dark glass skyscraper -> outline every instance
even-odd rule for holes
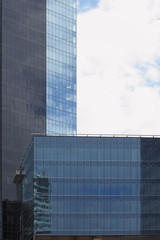
[[[76,0],[14,0],[1,0],[1,79],[0,83],[1,95],[1,172],[0,188],[3,209],[1,209],[2,215],[0,227],[3,233],[0,239],[17,239],[16,232],[18,223],[15,220],[15,212],[17,212],[16,191],[15,187],[12,182],[13,176],[18,163],[20,162],[30,141],[32,133],[65,134],[72,134],[76,133]]]

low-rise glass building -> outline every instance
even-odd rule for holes
[[[160,239],[160,138],[136,137],[116,137],[70,136],[34,136],[19,171],[20,174],[15,176],[20,200],[22,201],[21,225],[21,233],[24,239],[32,235],[37,239],[55,239],[59,236],[71,237],[65,239],[74,239],[82,236],[86,239],[96,238],[107,239],[137,239],[142,240]]]

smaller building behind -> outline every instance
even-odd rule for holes
[[[142,236],[152,236],[148,239],[153,239],[160,235],[160,138],[122,137],[80,137],[58,136],[46,137],[34,136],[31,144],[20,169],[20,173],[24,168],[25,176],[16,181],[19,194],[19,199],[22,203],[22,213],[20,217],[21,226],[20,234],[24,240],[33,235],[41,240],[43,236],[53,237],[58,236],[78,236],[89,236],[94,238],[115,239],[111,236],[127,236],[122,239],[146,239]]]

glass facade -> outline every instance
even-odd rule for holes
[[[6,240],[17,240],[17,231],[19,224],[16,220],[16,216],[18,205],[16,194],[16,188],[12,182],[15,170],[22,159],[31,140],[31,133],[64,134],[74,134],[76,131],[76,0],[37,0],[0,0],[1,20],[1,80],[0,84],[1,102],[1,151],[0,172],[1,176],[0,181],[0,198],[2,199],[3,213],[1,213],[1,203],[0,206],[0,235],[3,230],[3,235],[0,239]]]
[[[20,0],[1,0],[2,10],[2,17],[1,22],[2,26],[1,30],[1,45],[2,49],[1,60],[2,68],[1,75],[2,79],[1,84],[1,123],[2,159],[1,157],[2,171],[2,183],[0,189],[2,189],[3,217],[3,235],[0,239],[9,240],[17,239],[17,232],[18,224],[16,216],[17,208],[16,189],[12,181],[16,169],[26,151],[31,140],[31,133],[46,133],[46,1]]]
[[[115,137],[111,138],[107,137],[34,137],[32,142],[33,152],[32,158],[33,178],[33,188],[34,196],[32,193],[33,203],[33,212],[34,220],[33,229],[34,235],[51,235],[55,236],[78,235],[84,236],[131,235],[154,235],[160,235],[160,138]],[[24,189],[28,176],[27,173],[22,185]],[[24,163],[29,160],[24,160]]]
[[[47,0],[47,7],[46,26],[47,46],[47,67],[46,71],[47,87],[47,111],[46,115],[47,119],[47,134],[55,135],[58,134],[76,134],[76,67],[76,4],[76,0]]]

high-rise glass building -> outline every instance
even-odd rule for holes
[[[13,176],[18,163],[20,162],[29,144],[32,133],[63,134],[72,134],[76,133],[76,0],[2,0],[0,1],[1,19],[1,46],[0,50],[1,54],[1,76],[0,80],[1,102],[1,136],[0,187],[0,195],[2,204],[0,207],[0,239],[6,240],[13,239],[17,239],[16,232],[18,224],[15,218],[15,214],[18,210],[18,206],[16,200],[16,189],[12,182]]]
[[[46,97],[47,105],[47,112],[46,116],[47,120],[47,130],[46,128],[48,134],[71,134],[76,133],[76,0],[46,0],[46,42],[46,55],[47,63],[46,61],[47,89],[47,93]]]

